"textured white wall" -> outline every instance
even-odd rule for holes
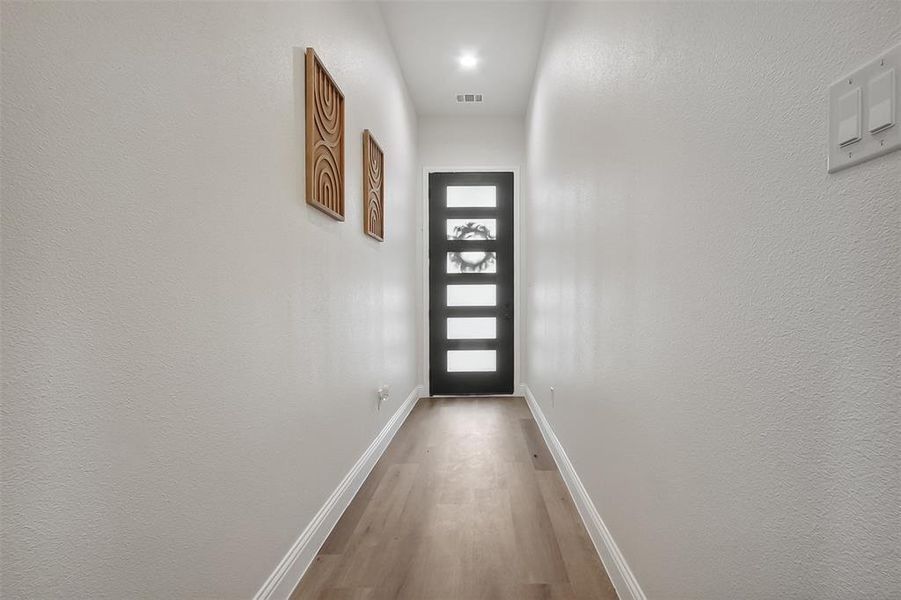
[[[525,150],[525,132],[523,118],[518,116],[508,117],[436,117],[420,117],[418,128],[418,145],[421,164],[425,167],[507,167],[523,165]]]
[[[416,120],[377,7],[371,4],[81,3],[4,3],[2,29],[2,235],[3,271],[2,597],[6,598],[248,598],[257,590],[332,490],[416,383],[419,275],[415,236],[418,210]],[[294,47],[315,46],[346,95],[347,222],[339,223],[303,204],[302,123],[295,112]],[[361,233],[361,130],[370,127],[386,151],[387,242],[379,244]],[[381,382],[392,385],[393,402],[377,413],[374,390]]]
[[[554,3],[529,115],[525,251],[527,255],[526,377],[649,599],[901,599],[901,299],[901,152],[831,176],[825,170],[827,84],[901,40],[901,3],[740,3],[646,4]],[[549,402],[550,385],[557,385],[556,407]]]

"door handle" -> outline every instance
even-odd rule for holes
[[[510,321],[513,317],[513,313],[512,308],[510,303],[505,303],[502,308],[500,312],[501,316],[504,320]]]

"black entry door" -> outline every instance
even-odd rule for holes
[[[433,395],[497,394],[513,392],[514,287],[513,173],[458,172],[454,173],[431,173],[429,180],[430,390]]]

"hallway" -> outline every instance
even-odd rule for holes
[[[613,600],[617,597],[523,397],[465,398],[421,398],[325,543],[290,600],[378,599],[433,600]]]
[[[817,1],[486,0],[70,1],[0,0],[0,599],[18,600],[901,600],[901,0]]]

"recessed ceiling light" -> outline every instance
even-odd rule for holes
[[[473,53],[462,53],[458,58],[458,62],[461,68],[468,70],[472,70],[477,66],[479,62],[479,58]]]

